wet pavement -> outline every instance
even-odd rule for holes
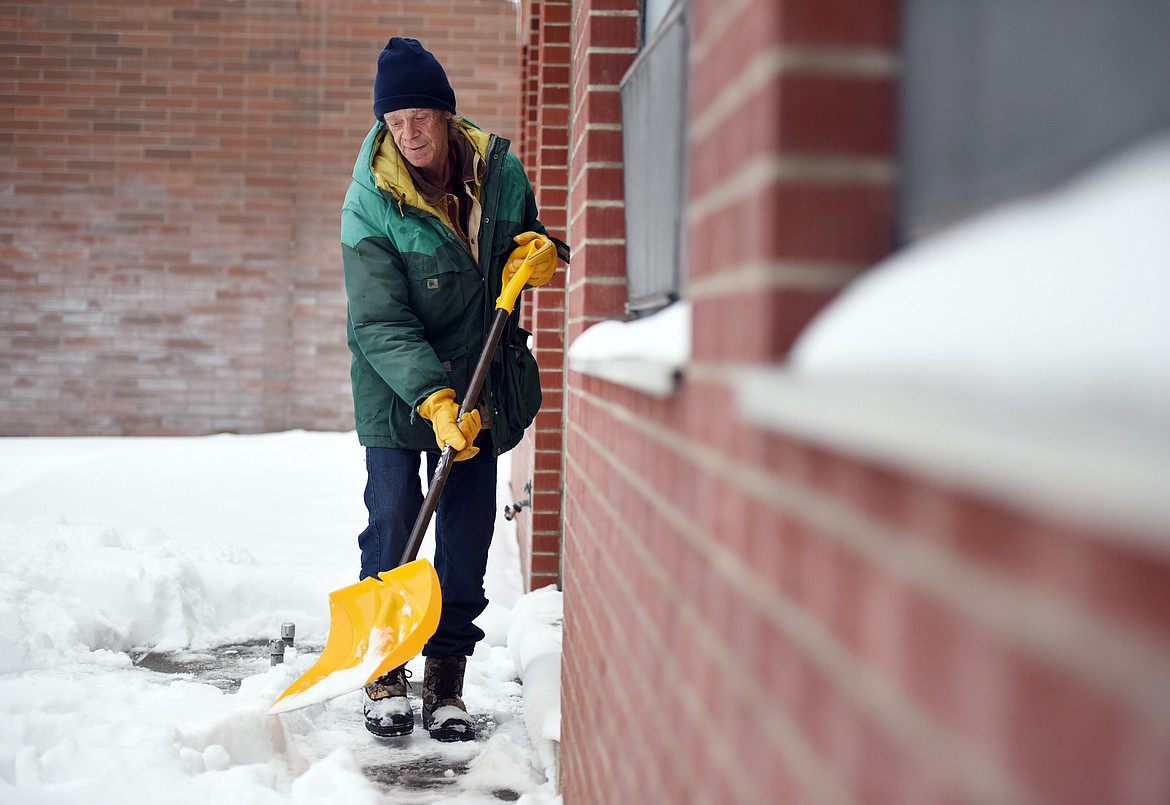
[[[355,736],[353,751],[367,777],[388,794],[387,801],[401,805],[424,805],[457,793],[460,781],[497,727],[495,718],[475,714],[476,741],[444,744],[433,740],[417,725],[414,734],[400,738],[380,739],[366,733],[359,710],[341,726]],[[158,673],[179,676],[212,685],[229,694],[237,691],[245,677],[262,673],[270,666],[269,640],[257,640],[225,645],[202,651],[144,652],[131,655],[135,666]],[[506,787],[479,792],[489,801],[517,801],[521,794]],[[297,652],[305,654],[319,653],[323,647],[297,643]],[[419,702],[412,698],[418,724]]]
[[[212,685],[230,694],[238,690],[244,677],[262,672],[270,666],[268,640],[255,640],[242,643],[224,645],[206,651],[152,652],[131,654],[135,666],[160,673],[188,676],[198,681]],[[307,652],[319,652],[321,647],[305,646],[299,649]]]

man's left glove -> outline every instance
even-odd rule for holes
[[[529,264],[532,268],[532,274],[527,283],[535,288],[547,283],[552,277],[555,271],[558,258],[554,244],[550,239],[535,232],[528,231],[517,235],[512,239],[519,245],[510,254],[503,270],[503,284],[506,286],[525,259],[533,242],[537,243],[536,250],[529,259]]]
[[[459,421],[459,406],[455,401],[455,393],[453,389],[447,388],[435,392],[420,403],[417,408],[418,413],[431,422],[440,451],[450,444],[456,451],[454,461],[462,461],[473,457],[479,452],[479,448],[472,445],[482,426],[479,410],[475,409],[469,411]]]

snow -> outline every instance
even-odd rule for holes
[[[513,662],[526,689],[532,691],[524,698],[524,717],[540,758],[540,766],[551,769],[556,769],[556,744],[559,740],[560,726],[559,682],[561,669],[562,593],[554,587],[549,586],[533,592],[517,603],[513,610],[513,623],[508,636],[508,644]]]
[[[681,301],[646,317],[629,321],[608,320],[594,324],[574,339],[567,352],[570,369],[634,388],[659,397],[669,396],[673,392],[680,374],[691,358],[691,306],[689,302]]]
[[[1098,403],[1164,419],[1170,403],[1170,181],[1170,140],[1169,136],[1124,153],[1073,184],[1049,194],[1009,204],[906,249],[860,277],[810,325],[791,352],[792,369],[799,375],[892,377],[913,382],[955,385],[990,396]]]
[[[792,348],[788,365],[744,374],[738,397],[740,410],[753,421],[985,491],[1020,504],[1131,531],[1133,536],[1166,549],[1170,518],[1170,252],[1170,137],[1161,137],[1121,153],[1076,180],[1049,193],[1008,203],[897,252],[854,282],[812,322]]]
[[[469,662],[463,698],[491,735],[466,744],[439,744],[417,725],[412,736],[382,742],[364,731],[360,690],[281,716],[266,714],[276,697],[314,662],[328,630],[328,592],[357,581],[357,535],[365,522],[363,454],[353,434],[294,433],[148,439],[0,438],[0,542],[6,559],[0,569],[0,803],[273,803],[498,802],[497,791],[513,792],[528,805],[559,802],[546,743],[559,737],[559,679],[536,675],[518,685],[526,670],[513,661],[510,640],[527,645],[530,653],[559,653],[559,613],[550,608],[547,591],[522,595],[514,526],[499,516],[485,584],[491,604],[478,622],[488,635]],[[420,763],[448,770],[442,787],[378,786],[377,777],[395,776]],[[193,670],[214,658],[236,654],[235,644],[254,649],[239,651],[242,681],[235,690]],[[284,664],[269,668],[267,645],[286,621],[296,623],[296,646],[287,649]],[[529,696],[545,709],[538,721],[528,721]],[[407,664],[420,691],[422,657]],[[514,497],[502,482],[499,508]],[[165,662],[187,663],[177,672],[166,673]],[[529,598],[540,602],[541,615],[533,618]],[[509,477],[507,456],[501,459],[501,480]],[[434,552],[429,535],[419,556]]]

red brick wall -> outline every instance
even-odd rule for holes
[[[405,0],[357,3],[110,2],[6,3],[0,11],[0,161],[0,434],[179,434],[352,428],[337,229],[340,205],[361,139],[372,122],[371,89],[376,55],[391,34],[417,36],[445,62],[462,111],[481,126],[510,137],[516,136],[516,9],[508,0]]]
[[[625,278],[624,223],[619,82],[638,52],[639,0],[579,0],[573,4],[573,23],[571,97],[573,125],[570,134],[569,219],[570,233],[574,246],[574,265],[570,275],[566,335],[568,344],[592,322],[623,316],[626,291]]]
[[[523,443],[514,451],[512,484],[517,499],[528,499],[532,504],[516,518],[524,579],[527,589],[537,589],[560,581],[562,480],[565,290],[569,269],[562,265],[551,283],[526,293],[522,308],[526,325],[533,333],[534,352],[540,368],[543,396],[542,408]],[[568,241],[567,233],[570,7],[569,0],[526,0],[520,4],[520,18],[528,34],[522,53],[521,155],[535,188],[541,220],[552,235]]]
[[[658,473],[664,483],[670,470],[664,463],[650,468],[643,464],[665,455],[658,448],[634,458],[634,466],[608,464],[605,457],[646,444],[625,442],[626,433],[613,429],[614,414],[624,419],[631,407],[657,403],[569,370],[565,391],[563,556],[562,563],[565,616],[562,668],[561,784],[566,803],[688,801],[665,777],[673,757],[685,764],[698,746],[676,743],[675,724],[661,724],[662,688],[673,687],[678,693],[695,690],[689,682],[675,686],[670,681],[677,653],[655,654],[660,629],[650,620],[662,612],[646,608],[640,592],[649,592],[647,558],[637,550],[643,535],[630,539],[623,517],[635,514],[640,495],[627,470]],[[626,296],[621,121],[619,81],[638,53],[639,0],[575,0],[573,12],[569,227],[574,249],[568,292],[566,343],[599,320],[623,317]]]
[[[733,20],[721,9],[697,2],[692,57],[690,135],[693,139],[689,178],[692,213],[688,295],[696,301],[697,359],[760,362],[781,358],[800,329],[848,279],[885,254],[891,244],[894,89],[888,62],[895,35],[892,0],[866,4],[863,12],[844,0],[831,2],[746,3]]]
[[[843,285],[891,249],[898,1],[692,0],[686,288],[694,309],[694,356],[676,393],[664,400],[570,370],[566,383],[562,779],[565,802],[905,803],[1166,803],[1170,795],[1170,554],[1109,529],[1092,529],[763,429],[741,418],[734,401],[742,370],[781,360],[805,322]],[[591,49],[596,26],[630,18],[634,0],[579,0],[574,3],[573,110],[569,219],[576,255],[569,285],[568,338],[600,319],[620,316],[624,297],[619,162],[617,83],[631,59],[634,36]]]

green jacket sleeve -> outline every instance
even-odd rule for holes
[[[367,361],[395,393],[414,408],[430,394],[448,386],[447,375],[433,348],[424,338],[422,324],[410,308],[408,288],[403,260],[390,242],[384,238],[367,237],[351,247],[343,244],[343,265],[350,317],[357,343]]]

